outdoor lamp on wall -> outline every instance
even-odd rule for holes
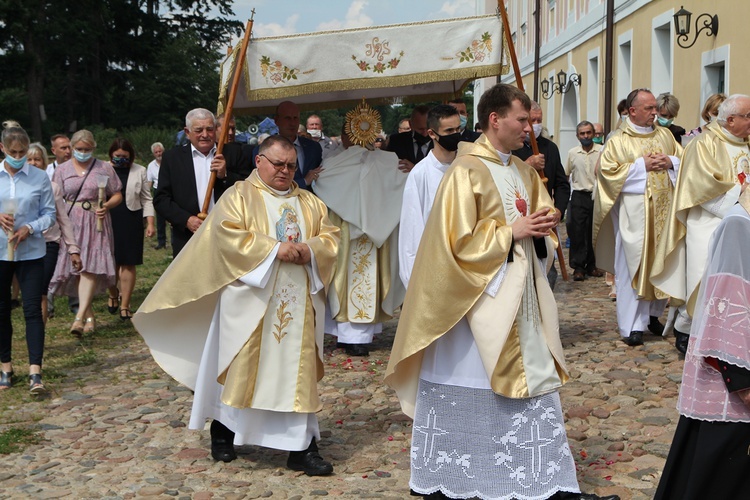
[[[691,28],[691,23],[692,13],[686,10],[681,5],[681,9],[673,15],[677,37],[677,44],[683,48],[689,48],[693,46],[697,40],[698,36],[702,31],[707,30],[707,36],[717,36],[719,27],[718,22],[718,16],[705,13],[699,15],[695,20],[695,26],[696,32],[695,37],[690,44],[684,45],[688,41]],[[703,24],[699,29],[699,24],[701,20]]]
[[[574,86],[580,86],[581,80],[581,75],[577,73],[570,74],[570,77],[562,70],[556,74],[556,82],[554,77],[540,81],[540,86],[542,93],[542,97],[549,99],[556,93],[563,94],[567,92]]]

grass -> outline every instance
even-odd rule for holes
[[[12,428],[0,433],[0,454],[8,454],[20,452],[28,445],[39,443],[39,436],[34,430],[27,428],[20,427],[18,428]]]
[[[116,384],[121,376],[109,368],[113,356],[126,351],[131,346],[136,346],[143,341],[130,322],[120,320],[118,314],[110,315],[107,309],[107,294],[95,297],[94,308],[97,325],[96,333],[79,341],[68,333],[74,316],[69,310],[66,297],[57,297],[55,301],[55,315],[47,323],[43,369],[43,379],[50,393],[44,397],[32,396],[28,390],[28,353],[25,338],[25,327],[21,307],[12,310],[13,338],[12,349],[14,370],[16,375],[13,387],[0,393],[0,453],[10,453],[22,450],[26,445],[33,442],[33,432],[28,429],[45,415],[45,405],[65,392],[78,391],[85,388],[87,381],[94,379],[107,381]],[[135,311],[171,261],[171,250],[155,250],[151,247],[156,243],[155,238],[144,242],[144,264],[137,267],[136,287],[131,302],[131,309]],[[150,378],[153,374],[145,373],[138,376]]]

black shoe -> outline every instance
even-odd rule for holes
[[[336,343],[336,348],[344,349],[348,347],[350,344],[339,342]]]
[[[675,346],[678,351],[684,355],[686,354],[688,346],[690,336],[675,329],[674,331],[675,337]]]
[[[21,301],[20,303],[19,299],[11,299],[10,303],[11,307],[12,310],[21,306]]]
[[[585,279],[585,273],[581,270],[576,270],[573,274],[573,280],[576,281],[584,281]]]
[[[624,343],[630,346],[636,346],[643,345],[643,331],[632,331],[628,337],[622,339]]]
[[[164,244],[159,244],[153,247],[156,250],[165,249],[166,247],[166,245]]]
[[[333,468],[330,462],[325,461],[320,455],[314,437],[307,450],[301,451],[294,451],[290,452],[287,462],[287,467],[292,470],[298,471],[302,471],[309,476],[317,476],[329,474],[333,472]]]
[[[369,344],[347,344],[345,348],[346,354],[350,356],[358,356],[360,357],[369,356]]]
[[[217,420],[213,420],[210,427],[211,441],[211,454],[215,461],[230,462],[237,458],[233,443],[234,437],[234,433]]]
[[[663,335],[665,327],[659,321],[657,316],[650,316],[650,320],[648,326],[648,330],[655,335],[659,335],[659,336]]]
[[[444,495],[440,490],[434,493],[428,494],[422,494],[418,493],[411,489],[410,490],[410,496],[413,496],[425,498],[427,500],[441,500],[448,499],[448,497]]]

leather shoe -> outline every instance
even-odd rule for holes
[[[369,349],[368,344],[347,344],[345,348],[346,354],[350,356],[358,356],[360,357],[369,356]]]
[[[687,334],[677,331],[679,330],[674,330],[675,338],[675,346],[678,351],[684,355],[686,355],[687,350],[690,336]]]
[[[662,335],[664,331],[665,327],[659,321],[657,316],[650,316],[650,320],[648,326],[648,330],[655,335]]]
[[[643,345],[643,331],[632,331],[628,337],[622,339],[624,343],[625,343],[629,346],[636,346]]]
[[[233,443],[234,437],[234,433],[217,420],[213,420],[210,428],[211,438],[211,454],[215,461],[230,462],[238,458],[235,451]]]
[[[576,270],[573,274],[573,280],[576,281],[583,281],[585,280],[585,276],[583,271],[579,270]]]
[[[596,278],[602,277],[605,275],[604,271],[598,268],[592,268],[587,271],[587,275],[593,277],[598,277]]]
[[[292,470],[298,471],[302,471],[309,476],[315,476],[326,475],[332,473],[333,469],[332,465],[321,457],[317,450],[311,451],[309,449],[304,451],[290,452],[287,462],[287,467]]]
[[[152,247],[156,250],[165,249],[167,245],[159,244]]]

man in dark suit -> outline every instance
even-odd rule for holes
[[[302,188],[311,191],[311,184],[323,170],[321,166],[322,160],[322,148],[318,142],[297,135],[300,122],[300,114],[298,106],[290,101],[284,101],[277,106],[274,119],[280,134],[294,144],[297,155],[297,161],[298,167],[294,176],[294,181]],[[253,149],[252,162],[254,166],[258,150],[258,145]]]
[[[534,155],[528,138],[521,148],[512,152],[516,156],[520,158],[539,172],[543,171],[547,180],[547,189],[554,202],[555,207],[560,213],[560,221],[564,216],[569,202],[571,190],[569,182],[562,164],[558,147],[553,141],[541,136],[543,116],[542,108],[533,100],[529,116],[537,142],[540,154]],[[549,287],[554,288],[557,276],[557,270],[553,264],[548,274]]]
[[[482,133],[473,131],[469,128],[467,128],[468,120],[468,113],[467,106],[463,98],[458,98],[448,102],[448,104],[456,109],[459,113],[460,122],[461,142],[475,142]]]
[[[429,107],[420,105],[414,108],[409,121],[411,129],[409,132],[404,132],[392,135],[389,139],[387,150],[396,153],[399,159],[399,169],[404,172],[410,172],[414,165],[421,161],[433,147],[432,141],[427,134],[427,115],[429,111]]]
[[[159,173],[158,186],[154,198],[154,209],[172,225],[173,253],[175,258],[203,221],[198,217],[207,190],[211,172],[217,172],[209,211],[227,188],[240,180],[244,180],[252,170],[250,160],[244,153],[238,144],[225,144],[223,154],[216,154],[216,136],[217,124],[215,116],[208,109],[198,108],[187,113],[185,132],[191,143],[170,149],[164,153]]]

